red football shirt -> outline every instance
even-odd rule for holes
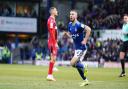
[[[48,44],[53,45],[51,46],[55,46],[55,45],[57,42],[57,27],[55,19],[51,16],[50,16],[47,22],[48,30]]]

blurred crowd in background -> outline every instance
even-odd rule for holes
[[[92,29],[117,29],[121,28],[121,24],[122,24],[121,20],[124,13],[128,13],[128,0],[94,0],[94,2],[91,1],[93,0],[88,0],[87,3],[88,3],[88,7],[86,11],[85,9],[82,14],[81,16],[80,14],[80,17],[81,21],[90,26],[91,26]],[[106,21],[106,19],[111,19],[108,21]]]
[[[83,20],[83,22],[90,26],[94,29],[112,29],[112,28],[116,29],[121,28],[121,24],[120,17],[125,13],[127,13],[128,7],[128,1],[126,0],[95,0],[95,2],[93,2],[90,0],[88,0],[88,9],[84,11],[83,10],[83,15],[81,16],[80,17],[81,20]],[[105,17],[109,16],[110,15],[116,16],[116,19],[111,19],[109,22],[103,21],[108,18]]]
[[[0,16],[10,16],[25,17],[37,17],[38,15],[38,11],[36,10],[38,7],[36,3],[32,3],[28,4],[30,3],[24,3],[26,4],[23,3],[9,2],[4,3],[0,1]]]
[[[79,9],[78,10],[76,9],[76,10],[81,13],[77,14],[79,15],[78,17],[79,21],[82,21],[80,22],[87,24],[85,25],[89,25],[93,30],[101,29],[99,30],[108,29],[120,29],[122,26],[123,21],[122,20],[122,16],[126,13],[128,13],[128,0],[86,0],[86,10],[85,8]],[[63,21],[60,23],[66,24]],[[77,8],[77,7],[74,6],[74,8]],[[66,20],[69,20],[69,16],[68,19]],[[66,27],[65,24],[64,26]],[[82,7],[82,4],[81,5]]]

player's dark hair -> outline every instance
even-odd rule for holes
[[[73,9],[69,12],[71,12],[72,11],[77,13],[77,10]]]
[[[124,14],[124,16],[128,16],[128,14]]]

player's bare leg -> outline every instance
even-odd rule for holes
[[[125,52],[120,52],[120,58],[122,71],[120,75],[119,76],[119,77],[123,77],[126,76],[125,71],[125,61],[124,56],[125,58]]]
[[[77,57],[73,57],[71,60],[70,64],[71,64],[72,67],[73,65],[73,68],[78,60],[78,58]]]

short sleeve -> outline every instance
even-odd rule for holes
[[[81,25],[80,23],[81,28],[85,29],[85,25],[81,23]]]
[[[126,28],[128,33],[128,22],[127,24],[127,27]]]
[[[50,28],[53,29],[54,27],[54,20],[51,19],[49,25],[50,23]]]
[[[54,23],[52,21],[50,24],[50,28],[53,29],[54,27]]]
[[[81,30],[84,30],[85,29],[85,25],[83,23],[79,23],[79,25],[78,25]]]

